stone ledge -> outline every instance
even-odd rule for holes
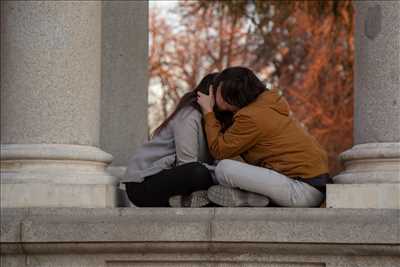
[[[167,208],[103,208],[99,209],[65,208],[36,208],[24,209],[8,208],[1,210],[1,266],[58,266],[62,267],[79,266],[96,267],[141,266],[220,266],[321,267],[325,266],[334,267],[388,267],[399,266],[400,260],[399,223],[399,210],[355,209],[232,208],[177,209]]]
[[[248,253],[265,254],[290,255],[318,255],[322,256],[326,255],[335,256],[369,256],[373,255],[386,256],[396,256],[400,257],[400,249],[399,245],[370,245],[352,244],[348,245],[344,244],[322,244],[318,243],[314,244],[294,243],[290,244],[286,243],[242,242],[238,243],[226,242],[107,242],[88,242],[84,243],[26,243],[22,244],[12,243],[1,243],[1,254],[45,254],[49,255],[56,254],[136,254],[150,253],[163,254],[183,254],[198,253],[211,254],[215,253],[238,254]]]
[[[27,209],[5,208],[1,210],[1,240],[2,244],[13,243],[61,243],[72,242],[76,243],[97,242],[249,242],[269,243],[350,244],[376,245],[380,244],[395,245],[400,245],[400,210],[390,209],[337,209],[263,208],[213,208],[191,209],[157,208],[105,208],[97,209],[69,208],[31,208]]]

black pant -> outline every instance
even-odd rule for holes
[[[154,175],[146,177],[142,183],[129,182],[125,184],[128,197],[133,204],[139,207],[168,207],[169,205],[168,201],[170,196],[179,195],[187,195],[195,191],[202,190],[207,190],[213,183],[210,173],[206,167],[200,163],[194,162],[178,166],[168,170],[164,170]]]

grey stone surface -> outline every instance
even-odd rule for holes
[[[254,208],[213,208],[191,209],[152,208],[97,209],[78,209],[64,208],[44,209],[33,208],[29,209],[2,209],[2,215],[8,222],[1,221],[2,231],[21,232],[1,240],[1,263],[7,266],[267,266],[302,267],[309,266],[394,267],[400,263],[399,218],[399,210],[312,209]]]
[[[23,238],[28,242],[37,242],[35,240],[42,242],[46,242],[50,240],[66,242],[70,242],[76,239],[81,239],[89,242],[109,240],[120,241],[173,241],[186,240],[201,241],[208,240],[209,236],[209,226],[208,221],[211,217],[211,210],[204,209],[199,211],[159,209],[139,209],[133,208],[133,210],[127,211],[120,208],[118,216],[112,215],[113,216],[106,215],[100,216],[86,215],[84,210],[83,214],[75,216],[68,215],[50,216],[36,216],[24,221],[23,228]]]
[[[105,169],[113,157],[96,147],[90,146],[62,144],[1,144],[1,161],[0,172],[1,176],[0,197],[0,207],[115,207],[117,203],[117,187],[119,180],[108,173]]]
[[[333,178],[336,185],[330,185],[327,192],[327,206],[337,208],[399,208],[400,198],[398,185],[400,181],[400,67],[400,1],[354,1],[355,7],[355,41],[354,126],[354,142],[355,146],[341,155],[345,166],[345,171]],[[341,183],[346,185],[337,185]]]
[[[1,1],[1,140],[2,144],[49,143],[99,145],[100,113],[101,53],[101,1]]]
[[[400,142],[400,1],[355,1],[356,13],[355,48],[356,57],[355,64],[355,91],[354,130],[354,143],[357,144],[381,142]]]
[[[312,243],[374,244],[399,244],[399,230],[400,211],[384,209],[380,210],[368,209],[363,210],[353,209],[337,209],[263,208],[213,208],[191,209],[155,208],[83,209],[70,209],[66,208],[50,209],[31,208],[19,226],[16,222],[15,227],[21,227],[21,242],[71,242],[79,240],[81,242],[99,242],[103,241],[116,242],[192,242],[196,241],[211,242],[225,242]],[[13,209],[3,209],[2,215],[13,219],[18,213]]]
[[[147,139],[147,111],[148,79],[147,69],[148,59],[147,55],[148,47],[148,1],[104,1],[102,11],[102,85],[101,108],[101,129],[100,142],[101,148],[114,156],[113,166],[126,166],[129,157],[137,147]]]
[[[28,209],[13,209],[8,210],[0,209],[0,219],[1,217],[0,231],[1,235],[0,236],[0,241],[1,243],[6,242],[12,242],[19,241],[21,236],[21,229],[20,225],[23,220],[29,215],[28,210]]]
[[[357,208],[394,209],[400,209],[400,183],[382,183],[378,184],[370,183],[368,184],[331,184],[327,185],[327,192],[326,207],[331,208]],[[400,221],[399,226],[400,228]]]
[[[344,184],[378,184],[382,183],[395,184],[400,184],[400,143],[370,143],[366,144],[354,145],[350,150],[348,150],[341,154],[341,159],[344,160],[345,166],[345,170],[335,177],[333,178],[335,183]]]
[[[98,149],[100,137],[100,110],[102,49],[102,1],[1,1],[1,151],[1,207],[50,207],[54,206],[73,207],[114,207],[117,203],[117,179],[106,172],[105,168],[111,162],[112,156]]]
[[[101,177],[96,184],[88,184],[70,183],[58,184],[34,182],[30,183],[10,183],[1,185],[1,207],[8,207],[19,208],[30,207],[74,207],[93,208],[116,207],[118,202],[117,190],[115,184],[104,184],[106,179],[111,179],[108,177]]]
[[[278,243],[254,242],[217,242],[213,241],[203,242],[181,242],[177,241],[167,242],[117,242],[97,241],[99,242],[79,243],[47,243],[43,242],[39,243],[24,243],[18,244],[24,249],[16,250],[16,243],[2,243],[2,250],[7,254],[20,253],[24,250],[27,252],[40,254],[47,253],[51,254],[74,253],[78,254],[91,253],[117,253],[121,254],[126,253],[151,253],[155,254],[180,253],[228,253],[233,254],[250,253],[265,253],[285,255],[295,254],[308,255],[344,255],[351,256],[355,255],[364,256],[374,255],[387,256],[399,256],[399,246],[388,244],[373,245],[353,244],[332,244],[326,243],[322,244],[298,243],[286,243],[282,242]],[[4,249],[8,249],[6,253]]]
[[[338,256],[334,257],[327,255],[315,257],[300,255],[291,255],[287,256],[277,255],[244,253],[236,254],[224,254],[200,253],[183,254],[179,253],[153,254],[146,253],[142,254],[106,254],[102,255],[92,254],[75,255],[77,254],[65,255],[60,254],[56,255],[28,255],[25,257],[7,256],[5,260],[9,265],[14,260],[16,264],[7,266],[39,266],[43,267],[54,266],[58,266],[63,267],[67,266],[126,267],[130,266],[151,267],[173,266],[184,267],[188,266],[215,267],[229,267],[233,266],[248,267],[344,267],[397,267],[400,260],[396,257],[368,256]],[[22,265],[17,264],[22,263]]]
[[[360,243],[364,244],[371,243],[399,243],[399,216],[400,212],[397,210],[374,210],[342,209],[344,210],[311,208],[307,209],[292,208],[250,209],[246,208],[240,209],[230,209],[222,208],[216,210],[215,218],[212,223],[212,229],[213,233],[212,237],[214,241],[225,241],[243,242],[247,241],[270,242],[283,242],[288,243],[297,242],[312,243],[316,242],[323,243]]]

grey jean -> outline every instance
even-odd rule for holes
[[[238,161],[232,160],[221,160],[215,168],[215,174],[217,182],[220,184],[228,187],[237,188],[247,191],[256,193],[267,196],[271,200],[280,206],[291,207],[316,207],[320,205],[324,198],[324,195],[319,191],[313,187],[305,183],[290,178],[275,171],[265,168],[259,167]]]

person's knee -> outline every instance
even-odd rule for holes
[[[190,168],[190,178],[192,182],[192,184],[196,186],[194,187],[206,188],[212,185],[212,180],[211,175],[209,171],[203,164],[196,162],[195,163],[191,163]]]
[[[125,184],[126,188],[126,192],[129,200],[136,206],[143,207],[141,206],[145,206],[146,202],[146,194],[145,196],[144,191],[145,193],[143,183],[139,183],[130,182],[126,183]]]
[[[215,174],[218,180],[218,181],[223,180],[227,177],[234,167],[235,163],[235,161],[234,160],[224,159],[226,160],[221,160],[217,165],[215,169]]]
[[[224,159],[219,162],[216,167],[215,172],[221,174],[226,174],[230,169],[231,171],[233,164],[234,166],[235,161],[233,160],[228,159]]]
[[[208,170],[203,164],[196,162],[197,163],[193,163],[191,167],[191,171],[193,175],[193,176],[198,177],[208,176],[210,175]]]

